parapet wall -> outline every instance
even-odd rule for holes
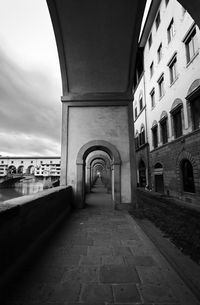
[[[20,265],[20,261],[22,261],[22,257],[25,257],[28,252],[37,245],[43,236],[56,225],[55,224],[70,212],[72,204],[72,187],[61,186],[63,187],[58,187],[35,194],[16,198],[5,202],[7,209],[1,211],[0,214],[0,286],[4,284],[12,274],[17,265]]]

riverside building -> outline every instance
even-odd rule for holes
[[[137,184],[141,187],[149,186],[153,191],[165,194],[192,204],[198,205],[200,197],[200,95],[200,57],[199,53],[200,43],[200,30],[186,10],[185,10],[176,0],[152,1],[142,33],[139,41],[140,49],[138,53],[137,68],[135,80],[133,105],[136,149],[137,175]]]

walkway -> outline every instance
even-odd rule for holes
[[[21,282],[10,287],[6,302],[0,303],[4,305],[76,305],[80,304],[85,305],[135,304],[156,305],[195,305],[199,304],[183,282],[169,265],[127,212],[114,211],[110,195],[107,195],[99,180],[87,200],[87,208],[73,213],[66,222],[54,235],[35,260],[32,266],[23,271],[23,278]]]

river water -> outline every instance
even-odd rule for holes
[[[37,193],[41,191],[43,191],[44,188],[46,188],[50,187],[51,182],[43,178],[40,179],[36,178],[38,179],[32,178],[34,179],[25,180],[21,180],[13,185],[13,187],[5,188],[0,188],[0,204],[7,200],[18,197],[31,194]]]

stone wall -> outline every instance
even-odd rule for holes
[[[183,136],[150,152],[150,164],[153,190],[155,190],[155,171],[154,167],[156,163],[161,163],[163,167],[164,193],[170,196],[195,204],[199,206],[200,192],[200,129],[185,136]],[[193,171],[195,188],[195,193],[183,192],[183,186],[182,179],[180,169],[180,162],[184,159],[188,159],[191,163],[193,167]]]
[[[54,226],[61,219],[70,212],[73,197],[72,196],[72,187],[57,187],[50,190],[48,190],[35,194],[16,198],[5,202],[7,209],[1,211],[0,214],[0,287],[16,272],[15,270],[26,258],[26,254],[30,252],[30,249],[34,248],[39,244],[39,240],[47,234]]]

